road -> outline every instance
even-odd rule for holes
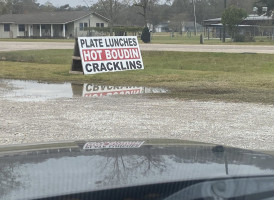
[[[141,50],[146,51],[170,51],[193,52],[213,52],[236,53],[259,53],[274,54],[274,50],[273,46],[249,45],[195,45],[173,44],[140,44]],[[12,42],[0,41],[0,51],[8,51],[27,50],[50,49],[73,49],[74,44],[70,42]]]

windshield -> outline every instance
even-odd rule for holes
[[[21,146],[54,144],[81,141],[80,152],[87,150],[94,152],[116,149],[136,149],[148,144],[147,140],[164,139],[156,145],[165,147],[167,140],[177,141],[182,140],[196,142],[202,146],[206,144],[265,152],[272,155],[274,136],[274,66],[273,61],[274,47],[274,1],[258,0],[78,0],[0,0],[0,159],[16,150],[5,150],[7,146],[22,152]],[[16,181],[7,182],[4,190],[0,185],[0,197],[7,194],[7,188],[16,188],[19,178],[13,177]],[[196,160],[195,153],[191,153],[191,166],[198,167],[193,163],[212,163],[211,159]],[[22,171],[28,164],[15,160],[12,169]],[[186,160],[179,162],[177,157],[165,157],[167,166],[173,162],[187,164]],[[3,165],[4,172],[0,176],[6,177],[11,171],[8,163]],[[114,169],[122,165],[125,169],[129,163],[122,161],[112,165]],[[254,158],[271,165],[270,159],[261,158],[255,154]],[[190,179],[196,175],[188,174],[179,179]],[[204,156],[216,156],[211,150]],[[253,165],[251,155],[246,163]],[[221,165],[226,164],[224,152]],[[54,149],[58,147],[45,146],[45,149]],[[231,158],[228,164],[237,165]],[[89,146],[88,142],[100,142]],[[216,171],[213,164],[210,173]],[[245,153],[240,159],[246,160]],[[212,177],[220,177],[217,172]],[[138,175],[138,182],[143,178]]]

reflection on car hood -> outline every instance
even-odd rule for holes
[[[274,156],[257,152],[226,147],[217,147],[214,145],[187,141],[173,140],[166,140],[112,141],[78,141],[74,142],[45,144],[22,146],[6,146],[0,147],[0,199],[26,199],[89,191],[101,190],[109,188],[130,186],[186,180],[191,180],[210,179],[224,177],[236,177],[274,174]]]

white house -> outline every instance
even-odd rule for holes
[[[88,32],[84,29],[87,27],[107,27],[109,20],[105,17],[101,15],[94,12],[88,11],[63,11],[61,12],[45,12],[25,14],[12,14],[0,15],[0,38],[6,38],[29,37],[71,37],[86,36]]]
[[[186,22],[182,22],[182,32],[193,32],[195,31],[194,22],[192,21],[188,21]],[[203,32],[203,26],[201,24],[197,23],[196,24],[196,30],[199,32]]]
[[[169,32],[170,31],[169,28],[169,22],[164,22],[166,23],[161,23],[155,26],[155,32]]]
[[[170,28],[170,24],[171,22],[169,21],[167,22],[161,23],[156,26],[155,27],[155,32],[169,32],[173,30]],[[181,29],[182,27],[181,31],[184,32],[193,32],[195,31],[194,22],[181,22]],[[203,29],[202,25],[198,24],[197,22],[196,24],[196,28],[198,32],[202,32],[203,30]],[[177,30],[179,29],[180,30],[179,26]]]

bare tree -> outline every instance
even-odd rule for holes
[[[154,5],[159,1],[157,0],[133,0],[133,5],[141,8],[141,11],[137,13],[140,14],[142,17],[143,15],[144,21],[144,26],[147,26],[148,20],[148,15],[150,10],[152,9],[153,5]]]
[[[109,20],[110,35],[112,36],[113,34],[113,27],[114,25],[117,21],[117,19],[123,5],[127,5],[128,1],[126,0],[98,0],[98,2],[96,3],[92,3],[95,1],[91,0],[83,0],[85,3],[90,9],[100,13],[107,17]]]

